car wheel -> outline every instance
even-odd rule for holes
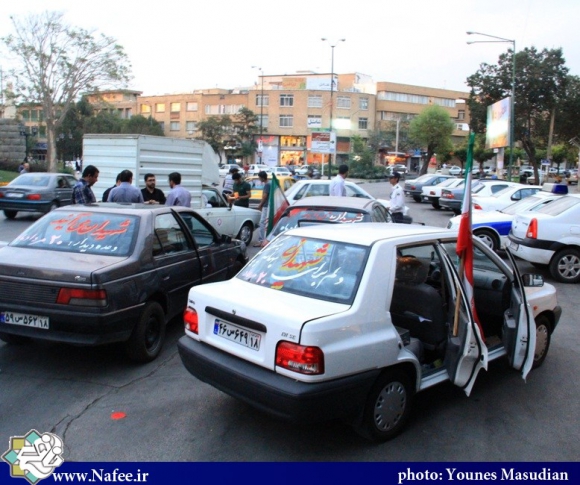
[[[432,202],[432,206],[433,208],[438,210],[442,208],[441,207],[438,202]]]
[[[422,201],[422,200],[421,196],[412,196],[413,200],[416,202],[421,203]]]
[[[8,344],[19,345],[25,344],[30,342],[31,341],[30,337],[8,334],[1,332],[0,333],[0,340],[1,340]]]
[[[59,206],[57,202],[52,202],[52,203],[49,208],[47,212],[48,213],[53,211],[56,210]]]
[[[247,246],[251,243],[253,235],[253,227],[251,223],[249,222],[245,222],[240,229],[239,234],[238,232],[237,239],[242,240]]]
[[[551,325],[547,317],[540,315],[536,320],[536,342],[534,354],[533,367],[534,369],[540,367],[543,363],[547,355],[551,341]]]
[[[132,333],[126,345],[127,354],[132,360],[143,363],[152,361],[157,357],[160,352],[164,342],[165,332],[165,315],[163,309],[159,303],[152,301],[146,304]]]
[[[580,281],[580,251],[571,247],[560,250],[554,255],[549,265],[550,274],[558,281],[565,283],[576,283]]]
[[[13,219],[16,217],[17,213],[17,211],[11,210],[3,210],[4,214],[7,219]]]
[[[500,246],[497,236],[492,232],[488,230],[483,229],[474,231],[474,235],[481,239],[484,244],[494,251],[498,250]]]
[[[455,216],[456,214],[456,216],[461,214],[461,210],[457,209],[451,209],[454,214]]]
[[[365,437],[374,441],[381,442],[392,439],[401,432],[405,425],[410,411],[412,392],[409,378],[407,374],[399,370],[392,370],[384,373],[380,376],[369,393],[361,421],[356,428],[357,432]]]

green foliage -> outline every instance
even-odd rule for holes
[[[222,160],[221,153],[226,144],[226,140],[232,139],[232,119],[226,115],[224,116],[213,116],[209,117],[205,120],[198,123],[198,128],[201,134],[198,138],[207,141],[219,158],[219,164]]]
[[[356,135],[351,138],[352,151],[349,156],[348,167],[349,165],[349,177],[369,179],[384,177],[385,173],[384,167],[374,165],[375,156],[376,152],[364,139],[357,135]]]
[[[254,140],[254,136],[260,133],[260,127],[258,123],[259,117],[251,110],[244,107],[235,115],[232,121],[235,135],[234,139],[240,148],[239,153],[244,160],[249,157],[253,156],[257,149],[257,145]]]

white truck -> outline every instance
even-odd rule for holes
[[[150,172],[156,176],[156,187],[162,190],[167,195],[170,191],[168,175],[173,172],[179,172],[182,177],[181,185],[191,193],[192,197],[191,207],[211,223],[219,233],[240,239],[248,244],[252,241],[253,232],[259,223],[261,213],[256,210],[229,205],[221,195],[221,191],[217,158],[211,146],[206,141],[134,134],[121,135],[101,134],[90,134],[83,137],[83,166],[94,165],[99,169],[99,179],[92,189],[99,202],[105,190],[115,185],[117,174],[126,169],[133,171],[133,185],[139,188],[145,188],[144,175]]]

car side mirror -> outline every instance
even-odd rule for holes
[[[221,234],[221,241],[223,244],[227,244],[231,243],[232,239],[231,236],[223,234],[222,236]]]
[[[525,274],[521,276],[525,287],[542,287],[544,284],[544,280],[542,275],[536,274]]]

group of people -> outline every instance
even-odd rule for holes
[[[146,186],[140,190],[132,185],[133,179],[133,173],[129,170],[124,170],[117,175],[116,184],[105,191],[102,198],[102,202],[115,202],[161,204],[172,206],[180,206],[191,207],[191,196],[188,190],[181,186],[181,175],[178,171],[170,173],[168,177],[171,190],[167,198],[162,190],[156,188],[156,179],[154,174],[150,173],[145,174],[144,179]],[[99,171],[94,165],[88,165],[83,169],[82,176],[73,188],[72,198],[73,204],[83,204],[96,203],[96,198],[91,187],[98,181]]]

